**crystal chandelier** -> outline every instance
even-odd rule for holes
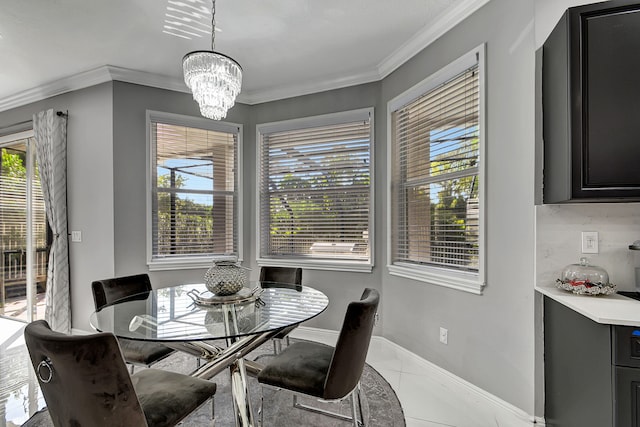
[[[212,28],[211,45],[211,51],[203,50],[190,52],[183,57],[183,68],[185,83],[192,92],[194,100],[199,104],[201,114],[205,117],[216,120],[226,117],[227,112],[234,104],[237,96],[241,89],[242,79],[242,69],[238,62],[226,55],[214,51],[215,47],[215,0],[212,1],[212,17],[211,24]]]

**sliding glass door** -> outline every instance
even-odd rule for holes
[[[32,130],[0,138],[1,161],[0,166],[0,315],[27,321],[44,318],[44,293],[46,284],[48,249],[51,238],[47,223],[43,199],[35,157],[35,149]]]

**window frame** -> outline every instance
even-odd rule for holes
[[[150,271],[206,268],[211,266],[213,260],[228,260],[231,256],[223,254],[191,255],[164,260],[153,259],[153,177],[156,152],[156,147],[152,147],[152,122],[203,129],[221,132],[237,133],[236,180],[237,186],[235,215],[237,216],[236,226],[237,230],[237,244],[238,262],[243,261],[243,185],[242,174],[243,154],[242,150],[243,132],[243,125],[230,122],[210,120],[202,117],[197,117],[151,110],[146,110],[146,228],[147,264]]]
[[[374,215],[375,199],[375,158],[374,154],[375,140],[375,130],[374,111],[373,107],[359,109],[274,122],[262,123],[256,125],[256,212],[256,259],[258,266],[300,267],[308,269],[355,272],[371,272],[374,264],[375,232],[375,219]],[[262,208],[260,188],[261,188],[260,171],[262,167],[261,161],[263,152],[262,135],[266,133],[270,133],[341,124],[360,120],[367,115],[369,119],[369,208],[368,218],[369,224],[368,236],[369,244],[369,255],[367,261],[340,259],[326,259],[300,258],[274,257],[263,256],[261,249],[262,243],[262,226],[261,222]]]
[[[442,68],[399,95],[390,100],[387,104],[387,198],[388,202],[387,207],[387,266],[389,274],[430,284],[455,289],[480,295],[485,285],[486,241],[485,237],[486,227],[486,175],[485,171],[486,159],[486,127],[485,123],[486,85],[485,81],[486,77],[485,44],[483,43]],[[392,114],[475,64],[478,65],[479,114],[478,119],[479,137],[478,172],[479,184],[478,191],[479,207],[478,266],[478,272],[470,272],[438,266],[422,265],[399,261],[393,262],[393,243],[392,234],[395,227],[392,214],[394,200],[392,183],[394,166],[393,155],[395,142],[392,135],[393,123]]]

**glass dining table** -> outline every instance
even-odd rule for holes
[[[90,325],[99,332],[110,332],[120,338],[159,342],[174,349],[194,355],[205,361],[192,375],[209,379],[226,369],[230,372],[231,388],[236,418],[236,426],[251,427],[256,425],[248,390],[247,373],[255,374],[261,370],[261,364],[244,358],[247,354],[271,338],[284,328],[299,324],[322,313],[328,305],[328,297],[320,291],[308,286],[266,282],[251,282],[235,295],[218,297],[210,294],[204,284],[187,284],[163,288],[125,298],[94,312],[90,317]]]

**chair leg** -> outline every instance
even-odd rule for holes
[[[345,396],[345,399],[351,399],[352,403],[352,416],[345,415],[335,412],[323,409],[303,403],[297,402],[297,396],[294,392],[293,395],[294,407],[300,409],[308,411],[325,415],[331,417],[336,418],[341,420],[353,422],[355,427],[362,426],[362,423],[358,420],[356,408],[356,395],[355,397],[356,390],[353,390],[349,395]]]
[[[360,412],[361,422],[363,426],[367,426],[368,424],[369,419],[368,415],[365,417],[364,409],[363,400],[366,401],[366,395],[363,391],[360,383],[359,381],[357,388],[357,392],[358,404]]]
[[[356,402],[357,397],[356,396],[357,392],[353,391],[351,394],[351,402],[352,416],[353,426],[355,427],[359,427],[358,414]]]
[[[212,426],[215,426],[215,397],[212,397],[211,400],[211,412]]]
[[[128,365],[130,366],[130,374],[132,375],[134,374],[134,370],[135,366],[132,364]]]
[[[261,391],[261,397],[259,409],[259,414],[260,418],[259,419],[259,426],[262,427],[263,425],[264,402],[264,387],[262,386],[260,387]]]

